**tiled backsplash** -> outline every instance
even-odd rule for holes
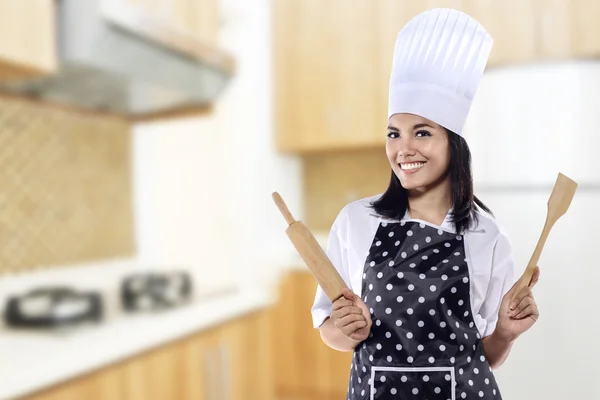
[[[129,122],[115,117],[62,110],[19,99],[0,98],[0,275],[15,272],[20,272],[52,265],[62,265],[106,258],[129,256],[134,252],[134,243],[130,161],[131,136]]]

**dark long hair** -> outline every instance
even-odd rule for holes
[[[451,216],[457,233],[462,234],[478,216],[473,212],[478,207],[489,214],[493,215],[490,209],[474,195],[471,165],[471,154],[468,145],[462,136],[446,129],[448,135],[450,151],[449,171],[451,194],[451,198],[453,210]],[[392,170],[390,182],[388,188],[379,199],[371,203],[371,207],[380,215],[387,218],[399,220],[404,216],[408,208],[408,192],[401,184],[398,178]]]

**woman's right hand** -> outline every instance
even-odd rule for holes
[[[330,317],[334,325],[347,336],[353,340],[360,342],[368,338],[372,324],[370,313],[366,305],[359,296],[346,287],[342,292],[343,296],[332,304],[332,313]]]

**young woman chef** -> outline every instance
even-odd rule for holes
[[[462,135],[465,120],[492,46],[492,38],[478,22],[464,13],[449,9],[433,9],[416,16],[399,32],[395,47],[390,85],[386,152],[392,169],[391,181],[385,193],[350,203],[341,210],[332,227],[326,252],[351,290],[332,304],[319,286],[312,311],[314,326],[320,329],[322,340],[333,349],[353,352],[347,399],[502,399],[492,371],[504,362],[516,338],[530,328],[538,318],[538,310],[531,291],[539,276],[538,268],[529,286],[519,293],[514,303],[510,302],[515,274],[510,241],[492,217],[480,211],[491,212],[473,193],[469,149]]]

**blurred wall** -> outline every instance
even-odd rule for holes
[[[271,198],[271,191],[279,190],[293,212],[301,209],[301,164],[295,157],[285,157],[278,154],[274,146],[273,129],[270,28],[268,0],[241,1],[222,1],[223,24],[220,38],[222,46],[235,54],[238,64],[238,71],[230,87],[217,104],[211,116],[137,126],[134,132],[134,150],[137,241],[141,260],[178,262],[195,265],[201,287],[217,288],[239,283],[245,289],[274,283],[278,273],[293,250],[285,233],[285,222],[276,209]]]

